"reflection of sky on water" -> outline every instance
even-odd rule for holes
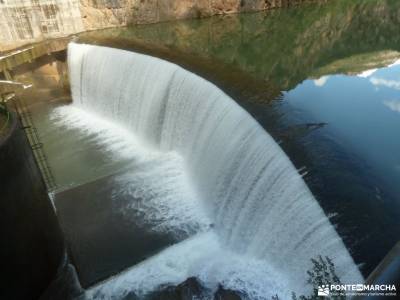
[[[285,95],[289,107],[298,113],[304,122],[326,122],[327,126],[323,129],[337,140],[348,145],[353,152],[368,162],[382,180],[394,194],[398,198],[400,194],[400,68],[400,59],[386,68],[367,70],[356,76],[338,75],[324,76],[318,79],[307,80]]]

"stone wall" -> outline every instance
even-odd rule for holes
[[[167,21],[176,19],[206,17],[211,15],[255,11],[301,3],[308,0],[0,0],[0,51],[5,51],[25,44],[43,40],[47,38],[60,37],[88,30],[127,25],[153,23]]]

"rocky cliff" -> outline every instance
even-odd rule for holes
[[[219,14],[224,14],[263,10],[297,4],[310,0],[0,0],[0,25],[2,29],[0,33],[0,51],[11,49],[24,44],[42,40],[47,38],[64,36],[83,31],[96,29],[134,24],[141,24],[161,22],[176,19],[204,17]]]
[[[242,12],[247,11],[255,11],[285,6],[291,4],[297,4],[305,0],[80,0],[80,6],[86,30],[87,29],[97,28],[106,26],[136,24],[153,23],[185,18],[193,18],[204,17],[219,14],[225,14]]]

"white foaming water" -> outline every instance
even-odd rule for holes
[[[147,148],[143,148],[143,144],[138,141],[133,135],[123,128],[73,106],[64,106],[55,109],[52,113],[53,126],[71,129],[80,129],[82,135],[96,143],[101,149],[109,154],[111,161],[122,159],[129,162],[122,175],[114,175],[115,187],[112,194],[115,203],[115,207],[127,221],[133,218],[136,224],[142,223],[146,228],[161,232],[169,233],[179,238],[185,238],[196,232],[209,229],[210,221],[199,207],[199,200],[192,190],[185,174],[184,162],[180,156],[173,152],[163,153]],[[117,203],[120,198],[132,198],[130,203]]]
[[[206,286],[210,289],[210,296],[204,295],[206,299],[213,299],[212,294],[217,288],[217,284],[221,284],[226,288],[248,293],[250,299],[269,299],[276,294],[280,295],[282,299],[290,298],[290,291],[285,276],[281,276],[279,272],[273,269],[271,265],[264,261],[251,258],[236,254],[227,249],[221,248],[218,236],[211,232],[200,234],[173,246],[119,275],[110,279],[106,282],[92,288],[87,293],[88,298],[101,299],[122,298],[132,291],[140,297],[164,284],[178,284],[190,277],[196,277]]]
[[[340,238],[289,159],[275,142],[251,116],[213,84],[175,65],[156,58],[125,51],[88,45],[70,44],[68,51],[68,61],[74,106],[111,122],[110,129],[104,136],[104,141],[110,148],[122,146],[113,138],[123,129],[127,143],[123,143],[123,152],[113,148],[117,154],[132,155],[132,159],[145,159],[149,155],[147,149],[155,149],[159,155],[174,155],[176,159],[168,160],[170,168],[179,164],[177,180],[170,180],[152,169],[158,164],[151,164],[142,169],[145,175],[135,175],[130,184],[133,193],[143,185],[143,190],[137,192],[151,203],[143,214],[153,214],[160,196],[184,180],[178,201],[171,202],[169,214],[180,215],[179,204],[193,198],[191,209],[205,212],[214,224],[214,234],[196,237],[167,250],[130,271],[92,290],[107,298],[107,293],[122,295],[131,288],[145,293],[162,283],[178,283],[191,275],[197,275],[210,286],[218,281],[233,289],[244,290],[255,299],[267,298],[276,293],[281,293],[283,298],[290,298],[290,291],[306,292],[306,272],[311,266],[310,259],[320,255],[326,255],[333,259],[338,274],[343,283],[361,283],[363,278]],[[146,188],[148,181],[162,179],[161,186]],[[180,255],[182,249],[182,259],[168,259]],[[163,215],[166,211],[160,210],[155,215]],[[148,190],[153,190],[153,194],[147,196]],[[171,260],[175,266],[169,268]]]

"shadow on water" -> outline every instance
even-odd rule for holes
[[[307,173],[305,180],[325,211],[329,215],[352,253],[356,263],[361,264],[364,275],[368,275],[400,237],[400,190],[393,182],[400,182],[399,163],[400,144],[390,142],[398,138],[399,118],[396,114],[399,96],[398,79],[399,70],[394,66],[385,68],[400,59],[400,37],[398,30],[400,23],[400,3],[396,1],[331,1],[326,4],[311,4],[296,8],[251,14],[246,14],[97,31],[81,34],[79,41],[141,52],[170,60],[212,81],[241,104],[278,141],[297,167]],[[380,82],[381,86],[374,85],[371,77],[376,70],[385,70],[392,75]],[[373,143],[381,143],[385,150],[379,153]],[[364,107],[357,109],[356,104],[365,99]],[[326,83],[328,77],[336,74],[336,79]],[[381,88],[381,92],[373,93],[373,88]],[[370,89],[369,97],[365,94],[364,89]],[[375,138],[368,138],[370,131]],[[384,104],[391,109],[384,110]],[[394,171],[390,166],[398,166]]]

